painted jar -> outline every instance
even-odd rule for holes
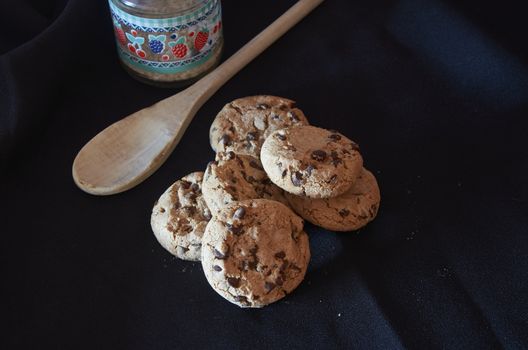
[[[162,86],[181,86],[189,84],[198,79],[214,68],[219,62],[223,46],[222,22],[221,17],[221,0],[109,0],[109,4],[115,33],[118,54],[123,67],[135,78],[146,83]]]

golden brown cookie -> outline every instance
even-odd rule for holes
[[[300,127],[279,130],[271,134],[265,141],[261,150],[261,160],[264,168],[270,179],[279,187],[290,193],[315,198],[327,198],[337,196],[345,192],[351,187],[361,171],[363,162],[358,145],[340,133],[312,126],[298,126]]]
[[[303,220],[296,215],[287,207],[279,202],[262,199],[256,199],[232,203],[223,208],[208,224],[202,240],[202,264],[207,280],[214,290],[229,301],[241,307],[262,307],[278,300],[294,290],[304,278],[310,257],[308,236],[303,230]]]
[[[261,145],[269,134],[276,130],[301,125],[308,125],[308,121],[302,111],[295,107],[294,101],[280,97],[264,95],[257,95],[238,99],[226,104],[216,117],[211,126],[209,135],[211,147],[217,152],[233,151],[238,154],[247,154],[259,158]]]
[[[234,201],[262,198],[276,200],[286,205],[289,205],[287,200],[284,196],[283,191],[271,182],[258,159],[248,155],[239,155],[231,151],[217,153],[215,161],[209,163],[206,169],[202,186],[203,196],[208,206],[213,213],[217,212],[224,206]]]
[[[202,196],[201,185],[203,178],[203,172],[194,172],[177,181],[164,192],[154,206],[151,217],[151,227],[158,241],[167,251],[181,259],[186,260],[196,261],[200,260],[201,250],[201,238],[208,222],[211,217],[211,214]]]
[[[380,202],[380,191],[374,175],[369,171],[364,168],[352,187],[346,192],[338,197],[323,199],[315,199],[287,194],[286,195],[291,205],[295,212],[308,221],[316,225],[330,230],[339,231],[350,231],[359,229],[374,219],[377,214]]]

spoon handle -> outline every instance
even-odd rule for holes
[[[238,72],[279,38],[325,0],[300,0],[261,32],[213,71],[187,89],[189,94],[195,97],[197,106],[201,106],[206,101],[225,83]]]

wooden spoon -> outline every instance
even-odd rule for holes
[[[168,157],[178,143],[192,119],[202,105],[227,81],[321,3],[324,0],[300,0],[291,8],[216,69],[185,90],[137,112],[109,126],[88,142],[80,151],[73,162],[72,173],[76,185],[85,192],[96,195],[109,195],[125,191],[137,185],[157,170]]]

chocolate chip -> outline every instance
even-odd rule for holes
[[[236,130],[235,129],[233,126],[232,126],[227,129],[233,133],[235,133]]]
[[[260,109],[267,109],[271,107],[269,105],[264,103],[261,103],[257,105],[257,108]]]
[[[295,122],[299,122],[300,120],[296,114],[292,111],[290,111],[286,114],[290,117],[291,120]]]
[[[239,207],[234,213],[233,217],[237,219],[242,219],[245,215],[246,211],[244,207]]]
[[[247,302],[247,298],[246,296],[238,295],[234,297],[235,301],[240,302]]]
[[[191,185],[191,183],[187,181],[183,180],[181,180],[181,184],[182,188],[186,189],[190,189],[189,188]]]
[[[272,119],[276,120],[280,119],[280,116],[276,114],[273,114],[272,117]]]
[[[213,250],[213,256],[214,254],[215,258],[220,259],[226,259],[227,255],[225,254],[224,254],[216,249]]]
[[[305,169],[308,175],[311,176],[313,170],[316,169],[312,164],[309,164],[306,169]]]
[[[231,137],[229,135],[225,134],[219,139],[219,142],[223,144],[225,146],[229,146],[231,143]]]
[[[249,164],[252,167],[259,170],[263,170],[263,169],[255,160],[251,160]]]
[[[298,242],[299,237],[299,233],[296,231],[292,231],[291,234],[291,238],[296,242]]]
[[[227,281],[232,287],[237,288],[240,286],[240,278],[233,277],[229,277],[228,276]]]
[[[301,186],[302,182],[302,173],[298,171],[297,171],[291,175],[291,181],[293,185],[297,187]]]
[[[336,151],[332,151],[331,153],[332,163],[336,168],[338,164],[342,163],[342,161],[337,152]]]
[[[321,150],[314,150],[311,155],[311,158],[317,161],[319,161],[321,162],[325,160],[327,155],[325,151]]]
[[[332,134],[328,136],[331,140],[335,142],[336,141],[337,141],[341,140],[341,136],[339,134],[335,133],[333,134]]]
[[[264,287],[267,293],[268,293],[273,290],[276,286],[277,285],[271,282],[265,282]]]
[[[272,183],[272,182],[269,178],[265,178],[261,180],[260,183],[264,185],[271,185]]]
[[[282,286],[284,282],[282,277],[280,276],[278,276],[275,281],[276,285]]]
[[[251,270],[256,270],[257,266],[257,262],[255,261],[252,261],[248,262],[248,268]]]
[[[286,255],[284,251],[281,251],[279,252],[274,255],[275,257],[276,258],[281,259],[285,258]]]
[[[292,264],[291,263],[290,268],[299,272],[300,272],[302,271],[300,267],[294,264]]]
[[[242,233],[242,225],[238,226],[228,223],[227,222],[226,226],[229,231],[236,235],[240,235],[238,234]]]
[[[287,170],[284,170],[282,173],[281,177],[284,178],[287,174]]]
[[[280,268],[280,271],[283,272],[288,268],[289,264],[288,260],[284,260]]]
[[[359,145],[357,143],[353,142],[351,142],[350,145],[351,149],[357,151],[361,150],[360,149]]]
[[[200,187],[197,183],[193,183],[191,186],[191,189],[196,192],[197,191],[201,188]]]
[[[225,188],[228,192],[232,194],[232,193],[236,193],[237,192],[237,188],[235,186],[227,185]]]
[[[178,246],[177,249],[177,253],[180,255],[184,255],[189,249],[185,247]]]
[[[374,218],[376,215],[378,210],[378,206],[375,204],[373,204],[369,209],[369,214],[371,218]]]
[[[255,132],[249,132],[246,137],[247,142],[252,141],[257,139],[257,133]]]
[[[197,209],[193,206],[188,206],[183,208],[188,215],[191,216],[195,214],[196,210]]]
[[[345,217],[349,215],[350,213],[350,211],[346,209],[342,208],[344,209],[339,210],[339,212],[338,212],[340,216],[344,218]]]
[[[286,140],[286,136],[284,134],[280,133],[276,133],[275,136],[278,139],[282,141],[285,141]]]
[[[336,182],[337,178],[337,175],[335,174],[329,179],[328,183],[332,183]]]
[[[256,180],[253,176],[249,176],[248,175],[247,180],[249,183],[253,183],[257,181]]]
[[[215,266],[214,264],[213,269],[218,272],[222,271],[222,268],[220,266],[216,265]]]
[[[229,160],[233,159],[237,156],[236,155],[233,151],[229,151],[228,153],[227,151],[226,158]]]

